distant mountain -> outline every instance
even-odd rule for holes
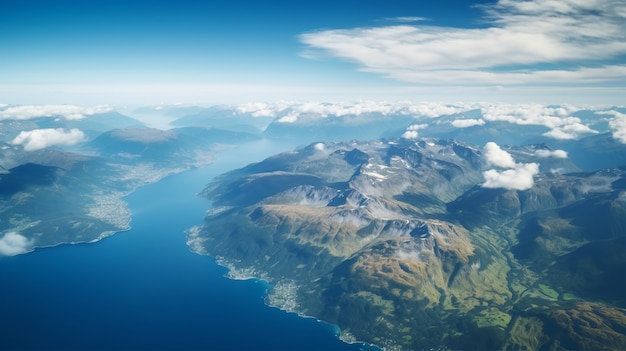
[[[147,106],[138,108],[132,111],[133,114],[150,115],[165,115],[170,117],[179,118],[188,115],[193,115],[202,112],[206,108],[198,106],[178,105],[160,105],[158,106]]]
[[[290,113],[287,109],[268,126],[264,133],[265,137],[276,139],[291,139],[300,140],[304,144],[320,140],[329,141],[369,140],[398,135],[404,132],[407,126],[415,120],[412,116],[399,114],[389,115],[378,113],[366,113],[337,116],[333,115],[323,116],[316,113],[299,113],[297,119],[293,120],[289,119]]]
[[[9,142],[15,138],[21,131],[27,130],[31,130],[39,128],[39,126],[36,121],[30,120],[22,120],[9,119],[5,120],[0,120],[0,141],[5,142]]]
[[[209,127],[238,132],[257,133],[262,132],[274,117],[260,116],[254,116],[250,113],[242,113],[233,108],[220,106],[207,107],[200,110],[195,109],[191,110],[189,114],[184,115],[169,124],[175,127],[199,127],[197,126]]]
[[[586,137],[579,140],[556,141],[550,142],[554,147],[566,150],[570,155],[571,160],[577,164],[582,170],[591,171],[622,166],[626,165],[626,144],[620,142],[614,139],[610,133],[603,133]]]
[[[471,349],[589,349],[626,347],[626,311],[621,293],[626,282],[621,271],[626,233],[626,169],[611,169],[590,173],[564,173],[580,169],[568,159],[540,157],[554,152],[544,144],[507,148],[517,162],[538,162],[542,171],[528,190],[491,189],[483,187],[483,172],[489,168],[482,148],[451,140],[425,139],[389,139],[371,142],[314,143],[302,149],[280,154],[219,177],[202,192],[214,205],[203,226],[189,232],[189,243],[195,251],[215,256],[234,271],[251,272],[275,285],[268,302],[340,325],[344,339],[365,341],[387,348],[414,349],[442,348]],[[561,172],[549,171],[556,166]]]
[[[242,132],[237,132],[201,127],[188,127],[164,131],[159,129],[149,128],[131,128],[111,130],[102,134],[87,144],[87,148],[97,151],[100,155],[115,159],[120,162],[152,162],[162,164],[183,164],[192,162],[203,155],[210,153],[215,145],[222,144],[236,144],[257,139],[258,136]]]
[[[87,133],[103,132],[108,130],[143,126],[144,123],[131,117],[127,116],[113,110],[112,112],[89,115],[82,119],[71,121],[67,121],[67,128],[78,128]]]
[[[491,122],[486,125],[480,125],[463,128],[457,128],[450,124],[443,123],[433,125],[426,129],[421,134],[425,136],[439,138],[449,138],[459,140],[463,140],[467,142],[480,145],[490,141],[503,145],[522,145],[534,143],[550,143],[554,140],[547,137],[541,137],[542,133],[549,132],[548,128],[544,126],[521,126],[505,122],[497,122]]]
[[[11,254],[24,253],[39,247],[53,246],[63,243],[92,242],[129,228],[130,215],[124,197],[138,187],[158,180],[170,174],[210,163],[217,152],[226,147],[258,139],[257,135],[207,128],[184,128],[166,131],[142,127],[106,131],[72,152],[51,148],[26,151],[22,147],[4,143],[0,144],[0,207],[2,214],[0,233],[11,233],[22,246],[12,248]]]
[[[88,146],[98,150],[100,154],[108,157],[119,156],[129,158],[140,157],[147,159],[159,159],[168,158],[183,151],[179,135],[172,131],[166,131],[150,128],[132,128],[130,129],[116,129],[103,133],[88,144]]]
[[[131,127],[135,128],[144,126],[144,123],[131,117],[119,113],[115,111],[110,112],[87,115],[82,118],[78,119],[52,118],[37,118],[30,120],[36,124],[37,128],[64,128],[66,129],[77,128],[85,133],[90,138],[94,137],[106,131],[113,129],[129,128]]]

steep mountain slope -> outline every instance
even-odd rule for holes
[[[623,189],[626,170],[614,169],[601,172],[560,175],[549,170],[552,163],[573,171],[579,168],[565,160],[538,160],[537,151],[546,147],[539,145],[510,149],[519,161],[539,161],[544,172],[535,177],[535,185],[526,191],[482,188],[483,172],[489,166],[479,148],[449,140],[425,139],[421,140],[389,139],[375,142],[317,143],[296,151],[278,155],[220,176],[202,194],[214,202],[203,226],[189,231],[189,244],[195,251],[215,256],[234,271],[261,277],[276,285],[268,298],[271,303],[338,324],[347,340],[357,339],[390,348],[417,349],[444,347],[464,349],[525,349],[552,348],[593,349],[600,345],[626,347],[626,313],[616,293],[601,294],[621,264],[624,222]],[[611,232],[592,236],[587,214],[604,213],[608,207],[613,211],[604,217]],[[532,232],[541,218],[555,231]],[[584,286],[592,280],[594,270],[606,272],[606,277],[597,278],[593,288]],[[607,254],[610,262],[589,262],[589,256]],[[578,277],[568,285],[554,276]],[[586,325],[584,332],[578,326],[568,330],[568,325]],[[604,240],[613,240],[610,250]],[[625,280],[613,285],[619,290]],[[605,320],[592,325],[587,320]]]

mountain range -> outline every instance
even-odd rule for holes
[[[362,340],[388,349],[429,349],[586,350],[626,348],[626,303],[622,293],[626,285],[622,271],[626,241],[626,145],[620,129],[624,107],[584,110],[566,106],[453,105],[329,104],[278,104],[246,104],[235,107],[161,106],[136,110],[148,121],[152,116],[177,128],[165,130],[147,127],[144,123],[104,107],[84,108],[73,106],[3,106],[0,111],[0,230],[3,234],[0,254],[13,255],[66,242],[94,242],[128,227],[131,216],[123,197],[138,187],[177,172],[211,163],[219,151],[250,141],[264,139],[302,146],[217,177],[201,194],[213,202],[203,225],[188,231],[189,246],[196,252],[213,256],[231,269],[231,274],[264,278],[272,284],[268,303],[339,325],[344,341]]]
[[[291,152],[282,153],[217,178],[202,193],[214,203],[202,227],[189,233],[189,243],[195,251],[216,257],[233,269],[251,272],[277,286],[294,283],[297,288],[287,308],[337,324],[346,340],[359,340],[386,348],[415,349],[443,348],[458,349],[617,349],[626,347],[626,307],[622,292],[625,284],[623,272],[626,228],[626,168],[611,168],[587,173],[566,157],[545,158],[545,155],[561,155],[543,144],[505,148],[504,152],[517,161],[507,171],[514,172],[538,166],[529,187],[490,186],[485,178],[495,170],[487,148],[452,140],[388,138],[369,142],[318,142]],[[271,298],[282,291],[270,292],[269,301],[285,301]]]
[[[20,146],[7,142],[1,143],[0,166],[0,211],[3,219],[0,223],[0,230],[19,239],[7,254],[25,253],[39,247],[54,246],[63,243],[93,242],[128,228],[132,216],[123,198],[140,186],[157,181],[168,175],[208,164],[213,161],[216,152],[239,143],[258,139],[255,135],[209,128],[182,128],[165,131],[139,125],[96,133],[92,140],[87,132],[87,140],[79,145],[62,148],[46,148],[28,151]],[[132,119],[113,115],[123,125],[135,125]],[[27,122],[40,127],[46,119]],[[83,126],[89,125],[88,121],[81,121]],[[109,120],[110,114],[103,119]]]

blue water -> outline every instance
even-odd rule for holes
[[[127,198],[133,215],[130,231],[122,232],[94,244],[65,245],[38,250],[24,255],[0,258],[0,350],[23,349],[69,349],[226,350],[360,350],[363,345],[349,345],[337,340],[336,328],[309,318],[304,318],[264,305],[265,285],[257,281],[234,281],[224,278],[225,268],[216,265],[212,258],[191,253],[186,245],[184,231],[190,227],[201,223],[209,201],[194,196],[213,176],[276,152],[282,147],[262,141],[240,149],[222,153],[216,163],[207,167],[175,175],[141,188]]]

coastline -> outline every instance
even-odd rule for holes
[[[182,167],[161,170],[152,172],[146,177],[143,172],[144,177],[134,177],[124,179],[130,183],[132,188],[125,190],[117,190],[107,194],[102,193],[94,195],[94,199],[97,205],[95,206],[86,207],[86,216],[97,219],[119,228],[104,231],[99,233],[95,238],[90,240],[62,241],[51,244],[43,245],[34,245],[30,246],[23,252],[18,253],[12,256],[28,254],[40,249],[52,248],[63,245],[92,244],[120,233],[130,231],[132,228],[131,224],[133,215],[125,198],[132,194],[142,187],[157,183],[167,177],[208,166],[214,161],[212,159],[206,163],[196,163]],[[145,165],[141,165],[145,169]]]
[[[301,345],[334,345],[334,347],[321,347],[316,349],[359,350],[359,346],[347,347],[345,343],[338,338],[338,328],[329,329],[323,325],[317,325],[323,321],[306,316],[307,321],[299,320],[302,314],[283,314],[278,306],[269,309],[259,299],[264,297],[271,287],[266,280],[258,279],[259,273],[240,271],[239,278],[255,279],[255,282],[235,283],[222,279],[226,270],[218,266],[210,255],[203,258],[190,250],[184,239],[179,236],[200,218],[210,203],[202,199],[192,199],[194,193],[187,190],[183,193],[178,189],[190,189],[194,183],[182,182],[180,187],[174,186],[180,179],[204,182],[207,172],[201,171],[188,176],[167,180],[164,186],[157,189],[167,189],[166,193],[184,194],[174,199],[148,189],[137,189],[139,194],[125,198],[132,211],[132,222],[127,222],[126,228],[114,231],[94,230],[95,235],[101,232],[97,238],[92,237],[87,240],[67,240],[47,245],[51,247],[66,244],[94,243],[120,232],[132,230],[131,235],[123,235],[113,240],[104,242],[93,248],[87,245],[56,250],[44,250],[34,255],[16,260],[6,260],[7,267],[13,269],[16,279],[24,272],[19,265],[30,264],[29,268],[33,268],[33,277],[56,277],[46,273],[48,269],[63,279],[58,284],[54,284],[68,309],[79,306],[74,301],[85,301],[86,306],[92,306],[94,310],[81,308],[75,311],[79,315],[86,314],[100,324],[99,311],[110,317],[107,304],[112,303],[118,307],[135,306],[138,300],[143,307],[155,304],[152,308],[146,310],[147,315],[161,315],[158,308],[166,307],[166,311],[185,318],[185,312],[180,312],[180,303],[190,308],[189,319],[185,319],[180,322],[191,327],[185,329],[198,331],[198,341],[182,342],[178,345],[202,345],[201,349],[209,349],[213,342],[206,338],[207,327],[219,325],[215,339],[223,345],[232,345],[225,336],[234,335],[244,335],[246,328],[259,328],[263,334],[254,334],[258,329],[250,330],[252,336],[234,344],[245,345],[245,349],[255,349],[250,347],[258,337],[260,345],[276,345],[284,349],[285,345],[298,346],[302,342],[307,342]],[[80,341],[72,341],[86,346],[95,336],[99,337],[114,349],[119,345],[115,339],[108,338],[109,335],[117,335],[116,324],[109,323],[103,331],[92,330],[82,334]],[[67,329],[60,323],[55,323],[55,314],[49,313],[37,319],[35,325],[55,327],[46,330],[55,330],[54,335],[64,335],[63,340],[59,339],[59,345],[64,345],[73,328]],[[40,286],[48,283],[47,278],[27,280],[28,286],[18,288],[23,291],[33,290],[33,296],[41,298],[35,302],[42,307],[56,302],[39,294]],[[118,291],[98,288],[104,282],[103,277],[118,283],[120,278],[128,279],[132,289],[138,288],[145,293],[136,295],[126,293],[125,288]],[[168,207],[180,204],[193,206],[193,211],[174,211],[184,215],[185,220],[169,227],[170,222]],[[219,316],[221,312],[230,315],[230,309],[219,310],[228,306],[241,306],[238,298],[244,298],[247,308],[240,311],[239,316],[226,320]],[[150,337],[145,345],[166,345],[170,350],[169,327],[162,337]],[[175,284],[169,284],[151,273],[156,267],[160,267],[166,276],[171,274]],[[276,336],[271,338],[264,335],[282,335],[281,328],[275,328],[275,324],[289,328],[292,337],[285,339]],[[147,287],[156,287],[155,294],[172,299],[144,299],[140,297],[151,293]],[[161,217],[168,226],[160,226],[151,220],[153,210],[159,211]],[[183,277],[169,266],[182,267],[189,264],[193,264]],[[131,324],[126,319],[120,324],[129,330],[135,330],[136,318],[130,318]],[[202,317],[195,312],[198,302],[203,304],[202,310],[215,314]],[[76,265],[71,258],[88,257],[87,265]],[[114,249],[119,249],[124,253],[146,253],[145,258],[143,254],[139,258],[126,254],[121,257]],[[21,345],[22,341],[17,336],[5,341],[11,345]],[[144,276],[134,278],[136,274],[145,270],[151,274],[145,275],[147,285],[139,282],[143,280]],[[77,321],[68,321],[77,325],[79,330],[88,329],[88,324]],[[163,260],[161,254],[169,254],[171,247],[175,252],[167,258],[178,258],[174,261]],[[83,287],[94,290],[95,295],[81,293]],[[205,300],[214,296],[221,297],[224,293],[229,294],[214,302]],[[15,330],[26,330],[27,325],[15,324]],[[144,339],[140,336],[127,336],[131,341]],[[150,249],[146,251],[143,241],[150,240]],[[78,274],[85,274],[85,279],[72,279]],[[196,277],[218,279],[216,283]],[[163,344],[150,344],[157,340],[167,341]],[[157,235],[168,240],[152,240]],[[20,305],[16,305],[15,315],[19,315]],[[136,201],[140,201],[144,204],[135,208]],[[134,235],[136,230],[142,230],[141,235]],[[43,311],[54,311],[54,308],[44,308]],[[31,337],[27,340],[48,340]],[[250,293],[246,287],[255,286]],[[172,331],[171,335],[179,335],[177,331]],[[138,266],[127,269],[130,264]],[[215,289],[215,284],[219,284],[219,289]],[[189,276],[195,276],[191,282]],[[180,334],[182,338],[189,334]],[[238,330],[238,325],[245,329]],[[130,190],[127,195],[135,192]],[[163,306],[161,301],[168,303]],[[155,230],[160,233],[150,233]],[[10,290],[4,290],[8,295]],[[68,290],[69,294],[61,291]],[[294,338],[297,334],[302,337]]]
[[[235,263],[222,256],[212,256],[203,248],[201,244],[205,239],[199,238],[199,236],[202,226],[193,226],[185,231],[188,246],[191,252],[195,254],[207,256],[212,258],[216,264],[227,269],[227,271],[222,277],[232,280],[254,280],[262,283],[266,287],[265,291],[264,302],[266,306],[279,309],[279,310],[295,314],[301,318],[315,320],[328,326],[334,331],[336,338],[347,344],[360,344],[372,351],[376,350],[385,351],[393,351],[400,350],[392,346],[381,346],[358,340],[355,336],[346,331],[341,330],[339,326],[310,315],[305,314],[298,309],[297,294],[298,286],[294,280],[282,280],[274,281],[267,272],[260,271],[254,267],[237,267]]]

